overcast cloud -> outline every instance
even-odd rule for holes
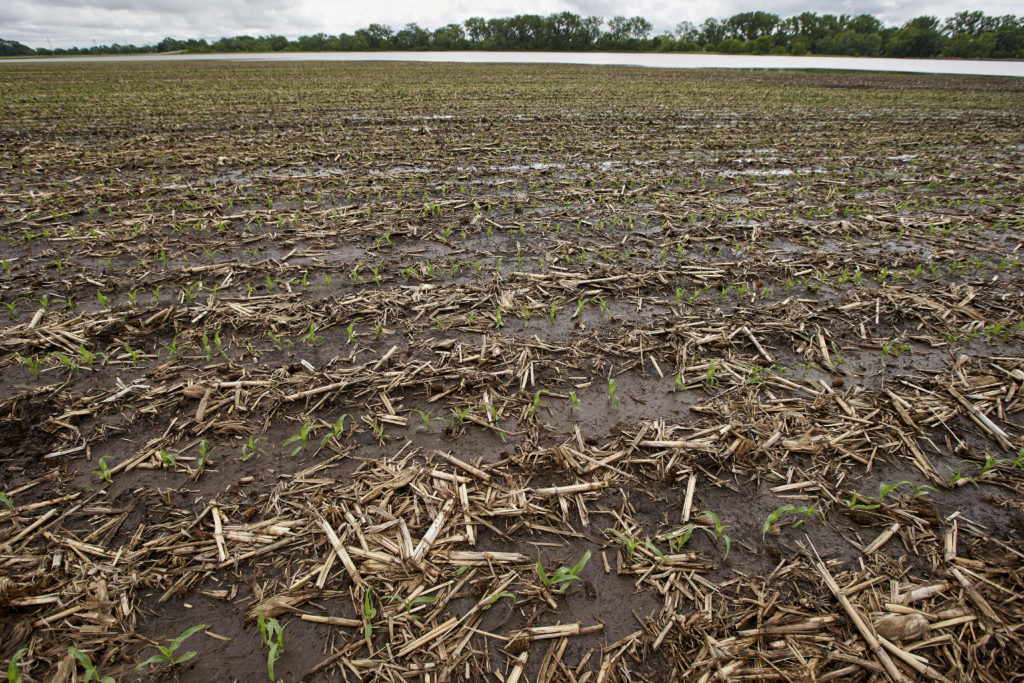
[[[981,10],[994,15],[1022,13],[1020,0],[989,0],[966,6],[961,2],[914,0],[817,0],[816,4],[803,0],[712,0],[695,4],[669,0],[634,0],[630,4],[608,0],[390,0],[386,2],[301,0],[283,3],[279,0],[3,0],[0,4],[0,38],[13,39],[33,47],[66,47],[116,43],[149,44],[166,37],[215,39],[240,34],[281,34],[290,38],[318,32],[333,34],[353,31],[376,21],[396,29],[412,21],[430,30],[449,23],[460,23],[471,16],[500,17],[524,13],[547,14],[568,10],[580,14],[606,17],[642,15],[654,24],[656,33],[671,29],[683,19],[698,23],[710,16],[724,18],[742,11],[764,10],[787,16],[807,10],[823,13],[872,14],[888,24],[897,24],[924,13],[944,18],[962,9]]]

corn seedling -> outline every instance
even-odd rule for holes
[[[490,609],[502,598],[511,598],[514,604],[517,600],[516,595],[506,590],[503,590],[490,597],[490,598],[485,604],[481,606],[481,611],[486,611]]]
[[[538,390],[534,395],[533,399],[530,405],[527,406],[524,412],[524,417],[534,417],[537,411],[540,406],[540,399],[541,391]]]
[[[159,459],[160,457],[161,466],[167,468],[173,468],[177,467],[177,462],[174,455],[161,448],[157,452]]]
[[[348,337],[348,341],[350,344],[354,344],[358,345],[358,341],[357,336],[354,330],[354,326],[356,321],[351,321],[346,329]]]
[[[199,631],[209,627],[205,624],[199,624],[188,629],[172,640],[168,646],[155,645],[159,653],[142,662],[135,667],[137,671],[144,669],[153,664],[165,664],[170,667],[174,667],[192,659],[199,653],[195,651],[189,651],[178,656],[174,654],[184,641]]]
[[[292,444],[299,444],[292,449],[290,455],[295,456],[301,451],[305,449],[310,438],[316,432],[316,427],[310,423],[304,423],[300,428],[299,432],[289,437],[283,442],[282,447],[286,448]]]
[[[210,455],[212,455],[213,447],[208,445],[208,439],[203,439],[198,444],[199,456],[197,460],[197,466],[195,472],[197,476],[203,472],[208,462]]]
[[[722,524],[718,516],[714,513],[710,511],[702,511],[701,516],[712,521],[714,528],[712,529],[705,527],[705,531],[711,536],[714,541],[724,540],[726,548],[723,560],[728,558],[731,547],[731,538],[723,532],[728,526]]]
[[[76,659],[83,670],[83,683],[89,683],[94,679],[99,683],[115,683],[115,679],[110,676],[101,676],[88,655],[74,647],[69,647],[68,652]]]
[[[302,339],[304,343],[314,347],[323,341],[323,336],[316,333],[316,323],[310,323],[309,329]]]
[[[609,378],[608,383],[608,402],[618,408],[620,402],[618,397],[616,395],[616,380],[613,378]]]
[[[396,595],[384,596],[389,599],[398,600],[404,607],[409,614],[419,621],[419,617],[412,613],[421,605],[431,604],[440,599],[436,596],[426,595],[421,595],[411,598],[405,598]]]
[[[267,664],[267,669],[270,680],[275,681],[277,680],[274,673],[274,665],[276,661],[282,654],[284,648],[283,641],[283,634],[284,628],[276,618],[265,619],[262,612],[258,612],[258,626],[261,635],[263,646],[268,649]]]
[[[283,337],[276,334],[273,330],[268,330],[268,338],[272,341],[279,351],[283,351],[284,345],[292,345],[291,341],[283,338]]]
[[[179,345],[177,335],[172,340],[170,344],[163,347],[168,353],[170,361],[171,360],[176,362],[188,347],[186,344]]]
[[[349,414],[342,414],[335,422],[330,425],[332,431],[321,440],[321,448],[325,447],[328,442],[333,439],[339,442],[344,432],[344,424],[346,419],[353,417]]]
[[[368,647],[372,648],[373,619],[377,616],[377,611],[374,605],[372,588],[367,588],[364,597],[362,610],[364,619],[363,633],[364,639]]]
[[[570,406],[570,410],[581,411],[580,400],[575,391],[569,391]]]
[[[13,510],[13,503],[11,497],[7,494],[1,491],[0,492],[0,503],[9,510]]]
[[[559,592],[563,592],[568,588],[572,581],[581,580],[579,574],[591,557],[591,551],[587,550],[579,561],[571,568],[560,566],[553,574],[549,575],[545,572],[541,558],[538,557],[536,568],[539,577],[542,583],[546,588]]]
[[[108,456],[102,456],[98,462],[98,469],[92,473],[108,483],[112,481],[112,473],[106,462]]]
[[[23,679],[20,673],[19,666],[19,660],[29,649],[26,647],[21,647],[12,656],[9,662],[7,671],[8,683],[22,683]]]
[[[692,536],[694,528],[693,524],[688,524],[679,531],[661,535],[657,539],[667,541],[671,550],[675,553],[680,553]]]
[[[718,379],[716,378],[716,374],[720,368],[721,359],[714,359],[709,362],[706,372],[705,383],[710,387],[714,387],[718,385]]]
[[[266,437],[257,437],[254,435],[250,435],[247,441],[242,446],[242,460],[244,461],[257,455],[265,452],[260,445],[260,442],[267,441]]]
[[[789,524],[794,528],[798,528],[804,524],[817,510],[817,504],[810,506],[797,507],[791,504],[787,504],[779,507],[769,514],[762,527],[762,537],[763,539],[776,523],[786,514],[792,514],[798,517]]]
[[[443,421],[443,418],[433,418],[431,411],[425,411],[418,409],[412,409],[410,412],[410,419],[413,414],[417,414],[423,425],[417,428],[417,432],[421,429],[429,433],[433,433],[433,425],[435,421]]]
[[[16,352],[12,355],[16,361],[28,367],[29,370],[34,377],[39,378],[41,373],[39,360],[33,357],[24,356]]]

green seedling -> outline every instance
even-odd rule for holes
[[[201,337],[201,342],[203,350],[204,350],[206,359],[208,362],[212,360],[212,349],[208,335],[205,331]]]
[[[694,524],[688,524],[679,531],[659,536],[657,540],[664,540],[668,541],[670,549],[675,553],[680,553],[692,536],[694,528]]]
[[[905,480],[893,483],[882,483],[879,487],[879,494],[875,500],[880,504],[884,504],[887,498],[904,485],[911,485],[911,482]]]
[[[351,414],[342,414],[334,423],[330,425],[332,432],[324,437],[321,442],[321,448],[325,447],[328,442],[332,439],[339,441],[343,435],[344,429],[344,423],[347,418],[352,418]]]
[[[29,370],[34,377],[39,378],[41,373],[39,360],[33,357],[24,356],[17,352],[12,355],[16,361],[28,367]]]
[[[616,380],[613,378],[609,378],[608,383],[608,402],[618,408],[620,402],[616,394]]]
[[[175,336],[169,345],[164,346],[163,349],[167,351],[169,355],[169,359],[176,362],[188,347],[188,345],[184,344],[179,345],[177,336]]]
[[[358,339],[354,329],[355,321],[350,322],[346,329],[347,334],[349,343],[358,345]]]
[[[561,565],[554,573],[549,576],[545,571],[540,557],[538,557],[536,568],[539,577],[542,583],[546,588],[559,592],[564,592],[573,581],[581,580],[579,574],[591,557],[591,551],[587,550],[579,561],[571,569]]]
[[[167,468],[177,468],[177,462],[174,455],[161,448],[157,452],[161,462],[161,466]]]
[[[4,492],[0,491],[0,503],[9,510],[13,510],[13,502],[10,496]]]
[[[400,601],[410,615],[415,619],[419,620],[419,617],[412,613],[421,605],[434,603],[439,599],[437,596],[425,595],[421,595],[411,598],[405,598],[395,595],[385,596],[386,598]]]
[[[538,390],[534,395],[533,399],[530,405],[527,406],[524,412],[524,417],[534,417],[536,413],[540,406],[540,399],[541,391]]]
[[[144,351],[134,349],[126,342],[124,346],[125,351],[133,365],[138,363],[139,358],[146,356]],[[80,347],[80,354],[85,353],[89,353],[89,357],[90,367],[92,367],[91,362],[95,355],[84,350],[84,347]]]
[[[817,503],[813,504],[815,505],[799,507],[789,504],[784,505],[777,508],[770,514],[764,523],[762,529],[762,539],[785,514],[792,514],[797,516],[797,519],[793,520],[790,525],[794,528],[798,528],[804,524],[817,510]]]
[[[581,409],[580,400],[574,390],[569,392],[570,405],[570,409],[573,410],[580,411]]]
[[[83,683],[89,683],[94,679],[99,683],[115,683],[115,679],[110,676],[101,676],[88,655],[74,647],[68,647],[68,653],[74,656],[85,672],[82,679]]]
[[[57,359],[59,363],[67,369],[70,375],[76,375],[79,369],[77,362],[62,352],[52,352],[49,356]]]
[[[108,297],[101,291],[97,289],[97,297],[103,309],[110,309],[110,301]]]
[[[272,341],[279,351],[283,351],[284,346],[287,345],[291,346],[292,342],[276,334],[273,330],[268,330],[268,338]]]
[[[421,429],[429,433],[433,433],[434,430],[433,425],[437,420],[443,422],[443,418],[433,418],[431,411],[425,411],[418,409],[412,409],[410,412],[410,419],[413,414],[418,415],[423,425],[417,428],[417,432]]]
[[[468,417],[475,409],[474,405],[463,408],[453,408],[452,412],[449,418],[449,421],[452,427],[459,427],[464,426]]]
[[[311,346],[316,346],[323,341],[323,336],[316,333],[316,323],[310,323],[309,329],[302,339],[303,342]]]
[[[261,635],[263,646],[268,649],[267,668],[269,677],[272,682],[277,680],[274,673],[274,665],[276,661],[281,655],[284,649],[283,640],[283,634],[284,628],[276,618],[265,619],[261,610],[258,614],[258,625]]]
[[[681,372],[675,375],[673,383],[673,392],[686,391],[687,387]]]
[[[377,611],[373,602],[373,593],[372,588],[367,588],[364,597],[362,610],[364,619],[363,635],[364,639],[368,646],[372,648],[373,619],[377,616]]]
[[[287,448],[289,445],[299,443],[291,452],[291,456],[294,456],[305,449],[310,438],[316,432],[316,427],[310,423],[305,423],[300,427],[300,431],[296,434],[292,435],[283,442],[282,447]]]
[[[260,442],[267,441],[266,437],[257,437],[254,435],[250,435],[247,441],[242,446],[242,460],[245,461],[258,454],[265,453],[260,444]]]
[[[723,540],[726,546],[726,550],[722,560],[727,559],[731,548],[731,538],[723,532],[728,526],[722,524],[718,516],[714,513],[710,511],[703,511],[700,516],[709,518],[713,523],[714,529],[705,528],[705,531],[711,536],[714,541]]]
[[[490,597],[490,598],[481,608],[482,611],[486,611],[490,609],[502,598],[511,598],[514,604],[517,600],[516,595],[506,590],[503,590]]]
[[[192,659],[198,654],[196,651],[189,651],[184,653],[179,656],[175,654],[176,650],[181,646],[184,641],[199,631],[209,627],[205,624],[199,624],[188,629],[172,640],[168,646],[154,645],[160,652],[134,667],[139,671],[153,664],[165,664],[170,667],[174,667]]]
[[[97,359],[100,354],[93,353],[80,344],[79,349],[79,360],[91,369],[95,369],[95,364]],[[134,362],[135,357],[134,354],[132,357]]]
[[[208,462],[210,455],[212,456],[213,446],[208,446],[208,439],[203,439],[198,444],[199,457],[197,461],[196,475],[201,474],[204,470]]]
[[[705,383],[710,387],[714,387],[718,385],[718,379],[716,378],[716,374],[720,368],[721,359],[714,359],[709,362],[705,378]]]
[[[102,456],[98,462],[98,469],[92,472],[93,474],[99,477],[104,481],[108,483],[112,481],[112,473],[106,463],[108,456]]]
[[[23,679],[18,668],[18,664],[21,657],[28,651],[28,647],[22,647],[15,652],[12,656],[8,666],[7,673],[9,683],[22,683]]]
[[[898,340],[895,340],[882,345],[881,350],[882,362],[884,363],[889,358],[896,358],[903,353],[912,350],[910,345]]]
[[[859,502],[859,495],[853,492],[850,499],[847,503],[847,508],[851,510],[874,510],[880,507],[880,504],[876,503],[865,503]]]

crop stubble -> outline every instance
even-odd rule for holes
[[[1008,680],[1020,677],[1024,514],[1022,267],[1023,84],[1016,80],[839,73],[691,72],[539,66],[365,64],[1,65],[0,196],[2,207],[0,462],[8,507],[0,506],[0,657],[24,647],[23,674],[69,681],[75,646],[119,680],[142,676],[133,666],[194,623],[210,627],[185,643],[200,654],[173,673],[187,680],[265,677],[257,614],[285,623],[278,677],[401,680],[869,679]],[[594,554],[575,581],[545,586],[535,566],[572,568],[587,550]]]

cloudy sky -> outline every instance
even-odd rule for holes
[[[1022,12],[1021,0],[976,0],[968,5],[962,0],[720,0],[689,4],[675,0],[634,0],[628,3],[598,0],[389,0],[382,2],[346,0],[123,0],[1,0],[0,5],[0,38],[13,39],[33,47],[65,47],[115,43],[151,44],[166,36],[214,39],[227,35],[281,34],[293,38],[303,34],[351,32],[374,22],[386,24],[396,29],[411,21],[430,29],[449,23],[460,23],[471,16],[498,17],[524,13],[548,14],[565,10],[608,18],[617,15],[641,15],[653,22],[656,32],[673,28],[681,20],[699,23],[709,16],[726,17],[742,11],[765,10],[786,16],[810,9],[822,13],[873,14],[889,24],[900,23],[919,14],[933,14],[943,18],[963,9],[979,9],[989,14],[1018,14]]]

